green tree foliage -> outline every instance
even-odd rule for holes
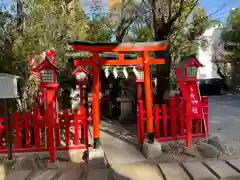
[[[225,49],[228,53],[228,57],[225,58],[232,59],[239,59],[240,57],[240,8],[236,8],[235,10],[231,12],[228,18],[227,23],[225,29],[222,33],[222,39],[224,43]]]
[[[81,6],[79,2],[75,1],[68,1],[68,3],[62,0],[53,1],[49,0],[22,0],[23,10],[25,12],[22,31],[18,33],[14,43],[14,52],[17,57],[22,59],[26,59],[27,55],[32,55],[40,53],[50,49],[55,49],[57,56],[58,64],[62,66],[65,64],[64,60],[64,56],[65,50],[67,46],[67,40],[72,39],[84,39],[86,36],[86,17]]]
[[[174,67],[183,57],[191,54],[196,52],[198,47],[201,46],[203,47],[207,45],[204,39],[200,38],[203,33],[214,21],[208,18],[205,13],[204,9],[200,8],[196,8],[194,11],[188,12],[192,9],[186,7],[183,12],[181,17],[174,23],[170,36],[169,42],[171,57],[171,67]],[[145,28],[138,29],[134,32],[135,36],[134,40],[138,42],[151,41],[153,40],[153,30],[147,27],[143,27]],[[175,87],[176,79],[174,75],[175,71],[170,71],[170,87]],[[155,73],[156,67],[153,66],[152,68]]]
[[[180,60],[183,57],[190,54],[195,53],[199,45],[200,46],[206,46],[204,39],[201,39],[201,36],[205,30],[209,27],[210,27],[212,20],[207,17],[203,8],[200,8],[195,10],[196,11],[191,13],[191,19],[183,15],[182,19],[179,18],[179,20],[175,22],[173,26],[173,30],[171,32],[169,41],[170,43],[170,50],[172,58],[172,66],[176,65]],[[143,28],[138,29],[134,32],[135,38],[133,39],[137,42],[152,41],[153,39],[153,30],[147,27]],[[183,13],[189,14],[189,8],[186,8]]]
[[[99,14],[91,19],[89,19],[87,23],[88,27],[87,33],[88,35],[87,40],[94,42],[110,42],[113,36],[113,23],[112,23],[110,18],[107,16]]]

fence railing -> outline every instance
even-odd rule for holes
[[[49,119],[46,112],[42,115],[39,107],[29,112],[16,112],[9,116],[10,129],[12,140],[12,152],[18,153],[25,152],[37,152],[50,151],[51,147],[57,150],[84,149],[87,148],[88,142],[88,127],[86,110],[84,109],[80,112],[71,112],[67,110],[60,113],[52,119]],[[5,123],[4,125],[5,119],[2,117],[0,117],[0,154],[7,153],[6,128]],[[54,137],[50,136],[49,133],[52,127],[54,132]],[[53,127],[50,125],[53,120]]]
[[[161,142],[172,141],[177,140],[181,140],[185,139],[186,134],[185,119],[185,112],[186,114],[184,100],[178,96],[174,97],[170,97],[169,105],[164,104],[160,108],[158,104],[153,107],[153,111],[155,136],[156,141]],[[208,136],[208,97],[202,97],[202,101],[203,113],[204,119],[192,119],[192,138],[203,138]],[[144,143],[145,135],[146,123],[146,110],[145,112],[143,101],[139,99],[138,104],[138,135],[139,143],[142,144]]]

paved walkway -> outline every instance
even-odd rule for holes
[[[192,162],[188,162],[179,164],[179,163],[151,164],[144,162],[131,163],[122,165],[117,165],[110,168],[89,169],[80,165],[80,164],[72,166],[71,165],[57,170],[40,170],[36,171],[32,170],[23,170],[8,172],[6,176],[2,167],[1,172],[0,180],[64,180],[145,180],[149,179],[156,180],[192,180],[190,179],[199,180],[215,180],[219,179],[230,180],[236,180],[240,179],[240,159],[235,159],[224,162],[225,161]]]
[[[137,144],[137,138],[133,136],[130,132],[123,128],[118,122],[114,121],[110,122],[102,121],[101,124],[101,143],[108,162],[110,166],[115,165],[138,162],[146,161],[146,159],[138,149],[136,146]]]

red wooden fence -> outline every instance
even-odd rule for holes
[[[9,117],[10,121],[10,125],[12,136],[13,152],[17,153],[26,152],[38,152],[51,151],[51,148],[55,148],[57,150],[83,149],[88,147],[88,125],[87,121],[86,110],[82,109],[81,113],[75,112],[70,112],[67,110],[63,112],[58,114],[58,118],[54,118],[53,129],[55,137],[51,137],[49,134],[51,127],[49,122],[51,121],[45,115],[41,116],[40,108],[36,108],[31,112],[24,112],[20,114],[20,112],[15,112]],[[0,154],[7,153],[5,131],[4,118],[0,118]],[[46,111],[43,113],[46,114]]]
[[[161,142],[171,141],[178,140],[182,140],[186,138],[185,135],[185,115],[184,100],[179,96],[174,97],[170,97],[169,106],[163,104],[161,108],[159,105],[155,105],[153,114],[154,118],[155,137],[156,141]],[[192,138],[203,138],[208,136],[208,97],[202,97],[202,101],[203,109],[204,119],[192,119]],[[139,144],[143,144],[145,137],[145,130],[146,112],[144,108],[143,101],[139,99],[138,104],[138,134]]]

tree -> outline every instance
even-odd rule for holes
[[[13,63],[7,63],[15,68],[15,72],[24,77],[25,81],[23,89],[23,95],[22,99],[25,105],[25,109],[33,108],[37,102],[38,104],[38,92],[39,82],[36,76],[32,76],[28,77],[29,68],[28,67],[28,55],[35,55],[50,49],[54,49],[56,52],[58,66],[64,67],[67,61],[64,55],[67,48],[67,40],[72,39],[85,39],[87,36],[86,32],[87,28],[87,18],[80,3],[74,0],[59,0],[55,1],[45,0],[15,0],[14,9],[16,9],[16,15],[13,14],[12,21],[8,27],[10,31],[8,31],[11,38],[7,44],[6,52],[3,52],[4,56],[9,55],[9,59],[13,59]],[[17,72],[26,72],[24,75]],[[68,74],[70,76],[70,70]]]
[[[226,26],[223,31],[221,35],[221,40],[223,41],[224,47],[224,54],[223,54],[221,59],[216,59],[217,61],[218,62],[220,61],[221,63],[216,63],[218,66],[218,72],[221,67],[218,64],[222,65],[223,68],[227,69],[225,75],[224,73],[225,77],[227,75],[229,78],[230,79],[232,78],[234,84],[234,73],[238,73],[238,71],[237,69],[233,69],[238,63],[240,60],[240,9],[238,8],[237,8],[231,12],[228,17],[227,21]],[[229,72],[230,71],[226,68],[228,64],[231,64],[231,71]]]
[[[122,16],[116,32],[117,40],[120,41],[123,39],[117,37],[121,37],[129,31],[125,30],[130,27],[133,22],[140,16],[141,16],[145,23],[148,28],[152,30],[146,34],[150,34],[154,37],[145,38],[144,32],[145,34],[147,29],[146,27],[144,31],[140,30],[137,35],[140,41],[147,40],[151,39],[155,41],[165,41],[168,43],[169,47],[168,51],[164,52],[159,52],[155,54],[157,58],[165,58],[167,62],[163,65],[156,65],[157,71],[158,81],[157,90],[158,98],[157,96],[158,103],[162,104],[164,94],[168,91],[169,87],[169,79],[170,71],[172,64],[172,60],[179,56],[180,51],[189,52],[189,47],[191,51],[195,51],[197,46],[200,41],[197,43],[193,43],[193,40],[199,40],[195,37],[198,37],[206,27],[208,25],[207,18],[203,9],[198,8],[198,0],[150,0],[146,1],[142,1],[137,4],[127,2],[125,6],[123,6],[122,11],[124,12],[127,6],[127,5],[133,7],[130,8],[132,13],[121,13],[129,15]],[[191,23],[188,23],[190,18],[191,20],[192,18]],[[188,48],[186,46],[182,47],[183,42]],[[194,46],[191,44],[197,44]],[[188,32],[185,31],[187,28]],[[191,18],[189,17],[194,16]]]
[[[221,39],[223,40],[224,44],[224,49],[226,50],[227,54],[227,58],[231,60],[235,60],[240,59],[240,20],[240,9],[238,8],[235,9],[235,10],[231,12],[228,18],[226,26],[224,29],[224,31],[222,33]]]
[[[169,49],[171,56],[171,67],[174,67],[183,57],[193,53],[196,53],[199,46],[203,47],[207,45],[206,42],[201,36],[206,29],[211,26],[212,22],[214,22],[214,21],[208,18],[205,13],[204,9],[200,8],[196,8],[193,12],[192,10],[190,16],[189,13],[189,8],[185,8],[183,12],[182,11],[182,16],[178,18],[178,19],[173,25],[171,33],[169,35]],[[135,41],[139,42],[150,41],[154,39],[152,29],[148,27],[143,27],[145,28],[138,29],[134,32],[135,36]],[[153,67],[153,71],[155,71],[156,67]],[[175,77],[172,75],[169,78]],[[175,72],[171,71],[171,74]]]
[[[109,16],[105,15],[97,14],[99,15],[94,16],[93,19],[89,19],[87,23],[88,27],[88,30],[86,31],[88,35],[87,40],[94,42],[109,42],[112,40],[113,34],[113,24]]]

